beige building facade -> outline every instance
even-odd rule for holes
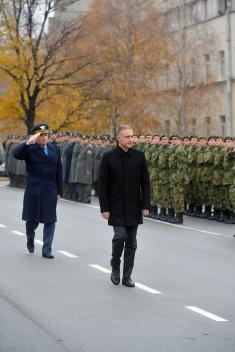
[[[235,34],[235,0],[170,0],[160,1],[156,1],[165,17],[168,36],[169,45],[175,56],[168,66],[166,72],[159,77],[158,83],[166,98],[160,106],[159,116],[164,133],[197,134],[208,136],[214,134],[223,136],[230,135],[235,136]]]

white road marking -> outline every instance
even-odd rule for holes
[[[68,257],[73,258],[78,258],[78,256],[72,254],[66,251],[58,250],[57,252],[62,254]]]
[[[188,306],[184,307],[195,312],[204,316],[217,322],[226,322],[229,321],[225,319],[213,314],[206,311],[197,307],[193,306]]]
[[[232,235],[228,235],[221,233],[214,232],[203,230],[196,228],[185,226],[173,224],[167,222],[159,221],[161,220],[156,220],[149,218],[143,218],[146,220],[156,222],[164,225],[171,226],[175,227],[180,228],[186,229],[199,232],[202,233],[209,234],[221,237],[232,238],[234,237]]]
[[[19,236],[26,236],[25,233],[20,232],[15,230],[11,231],[11,232]]]
[[[105,268],[99,265],[94,264],[90,264],[89,266],[95,269],[105,273],[107,274],[111,273],[111,270]]]
[[[136,287],[137,287],[152,294],[162,294],[161,292],[144,285],[140,283],[135,283]],[[88,265],[93,268],[98,270],[107,274],[110,274],[111,272],[112,271],[108,269],[99,265],[93,264]]]
[[[66,199],[60,198],[60,201],[72,203],[70,202],[75,203],[79,205],[81,205],[87,207],[99,209],[101,207],[89,204],[85,204],[80,202],[73,201]]]
[[[43,245],[43,242],[40,240],[35,239],[34,242],[40,245]]]
[[[228,235],[221,233],[213,232],[205,230],[202,230],[198,228],[195,228],[181,225],[173,224],[166,222],[149,218],[144,218],[144,220],[151,221],[156,223],[156,222],[167,226],[171,226],[184,229],[195,231],[202,233],[213,235],[221,237],[229,238],[233,238],[233,235]],[[99,209],[101,207],[95,205],[79,203],[80,202],[73,202],[75,203],[84,206],[88,207],[93,208]],[[61,198],[62,201],[67,202],[72,202],[69,200],[63,199]]]
[[[0,228],[6,228],[7,226],[3,224],[0,224]]]
[[[147,286],[137,282],[135,284],[136,288],[137,287],[152,294],[162,294],[162,292],[158,291]]]

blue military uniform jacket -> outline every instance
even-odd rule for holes
[[[21,160],[25,160],[27,180],[24,199],[22,219],[26,221],[34,221],[42,223],[51,223],[56,221],[56,213],[57,199],[58,195],[62,195],[63,185],[63,175],[60,151],[58,147],[48,143],[47,146],[48,155],[46,155],[43,149],[37,144],[28,145],[23,142],[14,153],[14,158]]]

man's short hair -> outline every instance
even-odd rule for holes
[[[118,137],[123,130],[127,130],[132,129],[129,125],[120,125],[117,130],[116,136]]]

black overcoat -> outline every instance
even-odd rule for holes
[[[104,154],[101,162],[99,176],[99,197],[101,212],[110,212],[109,225],[116,226],[135,226],[143,223],[142,212],[143,209],[150,209],[150,183],[149,174],[144,153],[138,150],[130,148],[126,153],[120,146]]]
[[[25,160],[26,165],[27,181],[24,197],[24,199],[22,219],[26,221],[34,221],[42,223],[50,223],[56,221],[56,213],[57,199],[58,195],[62,195],[63,183],[63,175],[60,151],[58,147],[53,145],[50,143],[47,144],[48,150],[48,155],[46,155],[41,147],[37,144],[28,145],[23,142],[14,153],[14,158],[21,160]]]

